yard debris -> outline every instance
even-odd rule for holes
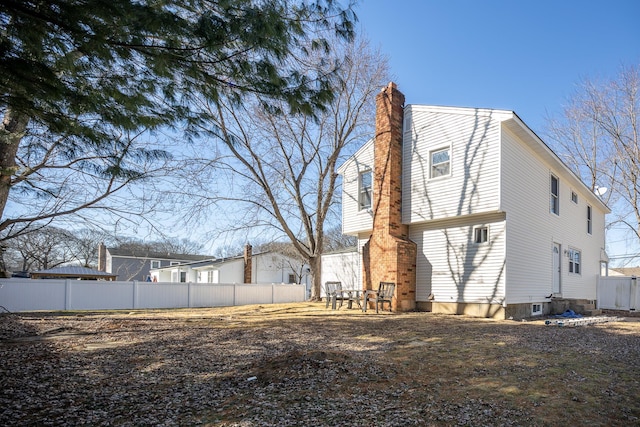
[[[255,427],[311,425],[321,427],[467,426],[472,425],[511,426],[543,425],[552,419],[578,425],[586,419],[597,425],[637,425],[640,417],[637,376],[640,359],[640,322],[617,323],[612,328],[539,328],[539,322],[518,323],[414,312],[377,319],[343,312],[343,316],[327,316],[323,302],[266,306],[257,313],[256,306],[180,310],[102,312],[88,313],[83,317],[62,313],[27,313],[0,316],[0,420],[2,425],[101,426],[168,426]]]

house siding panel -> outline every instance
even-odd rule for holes
[[[405,110],[405,120],[404,141],[403,223],[409,223],[496,211],[499,205],[499,147],[498,142],[500,125],[499,119],[505,113],[485,110],[453,109],[442,107],[408,106]],[[430,152],[450,146],[450,176],[429,179]]]
[[[504,216],[500,214],[469,216],[443,221],[413,225],[410,229],[410,238],[418,244],[416,297],[417,301],[429,301],[429,295],[433,293],[433,301],[447,303],[454,302],[477,303],[502,303],[505,294],[504,263],[505,239],[505,225]],[[485,226],[489,228],[489,242],[485,244],[473,244],[473,232],[475,226]]]
[[[561,297],[568,298],[596,299],[596,278],[599,273],[600,249],[604,247],[604,211],[593,204],[593,235],[587,234],[586,211],[589,196],[581,185],[572,185],[572,179],[564,171],[545,161],[525,145],[509,129],[503,129],[502,138],[502,183],[503,191],[501,204],[507,215],[508,222],[506,247],[507,265],[507,303],[523,303],[544,301],[553,291],[552,252],[554,242],[561,244]],[[582,253],[582,274],[568,274],[568,258],[563,252],[570,248],[580,249]],[[559,216],[550,212],[550,173],[559,177],[560,211]],[[578,193],[578,204],[571,202],[571,191]]]
[[[344,234],[357,235],[358,233],[372,230],[373,222],[372,212],[359,209],[358,195],[359,189],[359,174],[364,171],[373,169],[374,146],[373,140],[369,140],[348,162],[340,172],[342,173],[342,184],[343,188],[342,195],[342,215],[343,223],[342,225]]]

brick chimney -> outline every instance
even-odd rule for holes
[[[244,250],[244,283],[252,283],[252,247],[250,244],[246,244]]]
[[[106,248],[105,243],[101,242],[98,247],[98,269],[99,271],[106,272]]]
[[[376,124],[374,150],[373,189],[373,230],[370,238],[363,248],[363,289],[377,289],[379,281],[396,282],[396,292],[392,308],[397,311],[409,311],[415,308],[417,246],[408,237],[408,226],[402,223],[402,159],[404,95],[398,90],[396,84],[391,82],[376,96]]]

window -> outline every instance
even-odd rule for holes
[[[156,269],[161,267],[161,261],[157,260],[151,260],[151,269]]]
[[[568,249],[569,265],[569,273],[576,274],[581,274],[581,251],[574,249]]]
[[[430,157],[431,161],[430,178],[435,178],[444,176],[448,176],[450,173],[450,157],[449,148],[445,148],[431,152]]]
[[[359,209],[361,210],[370,209],[372,200],[372,174],[371,170],[360,172],[359,179]]]
[[[289,274],[288,277],[288,283],[296,283],[296,281],[295,274]]]
[[[587,206],[587,230],[588,234],[592,234],[592,207],[588,205]]]
[[[540,315],[544,314],[542,312],[542,305],[540,304],[532,304],[532,316]]]
[[[475,244],[479,244],[488,242],[488,227],[477,227],[475,228],[474,229],[474,242]]]
[[[551,195],[550,200],[550,212],[559,215],[559,179],[555,176],[551,174],[550,191]]]
[[[571,194],[571,199],[573,203],[577,204],[578,202],[578,196],[576,192],[572,191]]]
[[[180,282],[182,283],[186,282],[187,273],[186,271],[182,271],[178,274],[180,274]]]

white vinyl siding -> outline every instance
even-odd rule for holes
[[[416,270],[416,301],[427,301],[431,293],[436,302],[494,303],[499,304],[503,302],[505,291],[504,271],[505,231],[504,215],[499,214],[467,217],[410,226],[410,239],[417,243],[418,251]],[[487,244],[477,245],[473,243],[474,231],[479,223],[484,227],[490,226],[491,235]]]
[[[405,109],[405,125],[403,152],[403,223],[413,223],[497,211],[499,200],[499,146],[498,142],[500,122],[496,118],[504,113],[481,110],[418,106],[408,105]],[[432,179],[432,156],[444,149],[449,150],[448,175],[442,176]]]
[[[368,231],[372,229],[372,215],[369,209],[360,209],[360,173],[373,170],[373,157],[374,147],[373,140],[369,140],[359,151],[342,166],[340,167],[339,172],[342,176],[342,225],[344,234],[356,235],[360,232]]]
[[[566,298],[596,299],[596,277],[599,273],[600,248],[604,248],[604,211],[593,208],[593,240],[585,231],[584,214],[589,196],[586,189],[581,190],[576,182],[572,184],[578,196],[578,203],[565,203],[560,216],[550,215],[550,174],[559,177],[559,194],[570,195],[569,181],[573,178],[555,165],[544,160],[527,145],[508,129],[504,127],[502,138],[502,198],[501,205],[507,216],[506,256],[507,260],[506,278],[507,288],[507,304],[528,303],[542,300],[552,292],[553,281],[552,272],[552,250],[554,241],[562,245],[561,269],[561,295]],[[570,247],[582,248],[581,275],[569,274],[568,259],[563,250]],[[526,188],[526,198],[522,194]]]

